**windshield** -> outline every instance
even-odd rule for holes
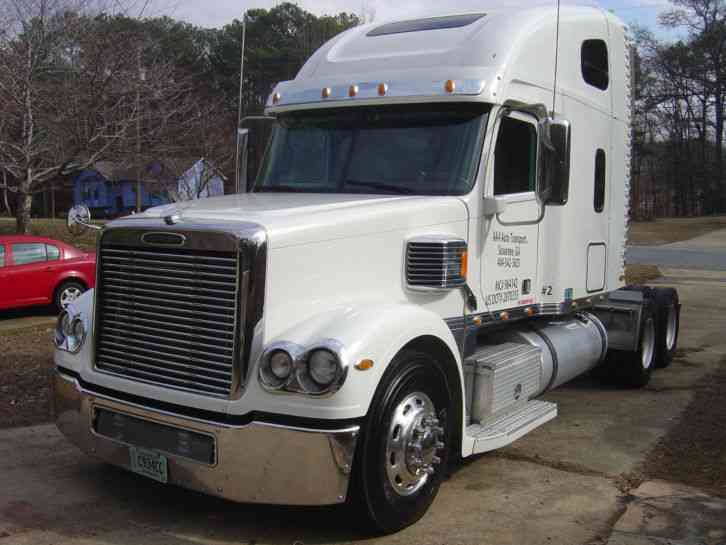
[[[272,139],[255,187],[255,192],[358,193],[430,195],[460,195],[468,193],[474,185],[489,108],[480,104],[427,104],[378,107],[361,107],[288,114],[280,116],[272,134]]]

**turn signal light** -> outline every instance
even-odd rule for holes
[[[447,80],[444,87],[445,87],[445,91],[448,93],[454,93],[456,89],[456,84],[454,80]]]
[[[385,83],[380,83],[377,88],[379,97],[380,96],[384,96],[387,94],[388,90],[388,85]]]
[[[461,278],[466,279],[468,270],[468,251],[462,251],[460,258],[460,269],[459,274]]]
[[[348,92],[349,97],[352,98],[356,97],[359,92],[359,87],[356,85],[351,85]]]
[[[355,365],[355,368],[360,371],[365,371],[370,369],[374,366],[374,362],[372,360],[368,359],[364,359],[359,362],[359,363]]]
[[[272,97],[272,102],[273,104],[277,104],[280,102],[281,98],[281,97],[280,93],[274,93]]]
[[[326,99],[330,97],[332,93],[332,89],[330,87],[326,87],[322,89],[322,91],[321,95],[323,99]]]

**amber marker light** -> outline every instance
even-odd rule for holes
[[[388,85],[385,83],[380,83],[377,89],[379,97],[380,96],[384,96],[387,94],[388,90]]]
[[[277,104],[280,102],[281,98],[281,97],[280,93],[274,93],[272,97],[272,102],[273,104]]]
[[[460,257],[460,269],[459,273],[461,278],[466,279],[468,271],[468,251],[463,251]]]
[[[483,321],[481,317],[478,316],[473,318],[473,324],[478,327],[479,326],[481,326]]]
[[[525,311],[526,315],[529,317],[531,317],[535,315],[535,311],[534,308],[530,307],[528,307]]]
[[[447,80],[444,87],[445,87],[445,91],[450,94],[455,92],[456,88],[456,84],[454,80]]]
[[[322,89],[322,93],[321,94],[322,98],[326,99],[330,97],[332,93],[332,89],[330,87],[326,87]]]
[[[374,366],[374,362],[372,360],[368,359],[364,359],[359,362],[359,363],[355,365],[355,368],[360,371],[366,371],[370,369]]]
[[[350,98],[353,98],[357,96],[359,92],[359,88],[358,85],[351,85],[349,89],[348,94]]]
[[[510,317],[509,313],[505,311],[506,312],[501,312],[499,316],[501,320],[505,321],[509,320]]]

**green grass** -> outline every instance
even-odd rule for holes
[[[31,234],[50,238],[61,241],[86,251],[95,251],[97,238],[99,231],[90,230],[78,237],[74,237],[67,229],[65,219],[58,219],[54,220],[46,219],[39,219],[33,218],[31,226]],[[0,218],[0,235],[6,235],[15,234],[16,223],[14,218]]]

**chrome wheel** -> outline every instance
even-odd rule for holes
[[[643,325],[644,330],[643,331],[641,357],[641,362],[643,369],[648,369],[652,366],[655,350],[655,320],[649,316]]]
[[[668,312],[666,322],[666,347],[669,352],[673,350],[675,346],[677,336],[678,320],[677,311],[675,305],[670,305],[668,308]]]
[[[440,425],[433,402],[425,393],[414,392],[403,399],[394,410],[387,437],[385,467],[389,482],[394,491],[402,496],[409,496],[421,489],[436,471],[436,467],[441,464],[441,460],[437,455],[437,451],[445,446],[442,440],[445,431]]]
[[[75,286],[70,286],[63,289],[60,295],[59,299],[61,308],[65,309],[69,304],[73,302],[82,294],[82,290]]]

